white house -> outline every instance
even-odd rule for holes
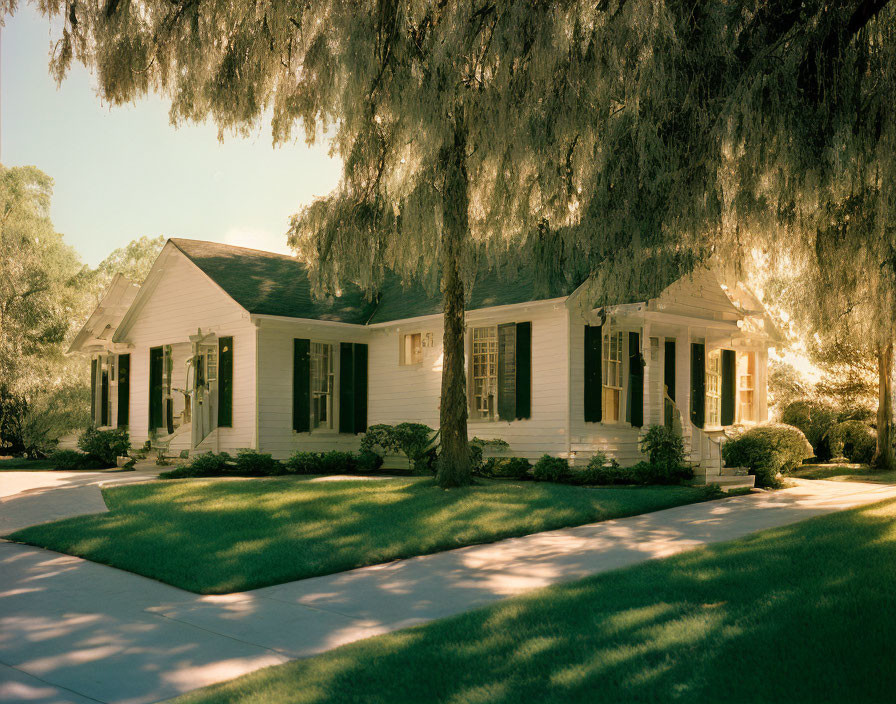
[[[367,425],[411,421],[438,427],[443,332],[439,298],[388,280],[376,301],[368,301],[353,286],[326,300],[313,299],[304,265],[289,256],[195,240],[170,239],[140,289],[118,277],[71,347],[92,357],[94,422],[102,426],[127,425],[135,446],[151,438],[176,452],[256,448],[283,459],[297,450],[356,449]],[[584,463],[598,449],[628,465],[640,460],[639,437],[650,424],[671,424],[681,429],[692,459],[710,479],[722,471],[717,440],[728,426],[767,420],[767,349],[776,337],[758,301],[741,284],[725,287],[710,270],[700,270],[670,285],[657,299],[598,308],[586,304],[585,287],[557,292],[551,297],[535,297],[532,279],[522,274],[510,282],[488,273],[478,278],[470,291],[466,320],[470,436],[506,439],[511,454],[535,459],[545,453]]]

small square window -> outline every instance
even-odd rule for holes
[[[423,359],[422,342],[422,333],[418,333],[401,334],[400,360],[400,364],[404,366],[416,365],[422,363]]]

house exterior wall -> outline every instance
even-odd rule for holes
[[[259,447],[264,452],[271,453],[276,459],[285,459],[297,451],[353,451],[359,449],[360,435],[338,432],[340,378],[339,379],[338,347],[340,342],[369,343],[370,331],[362,326],[343,324],[329,324],[313,321],[259,319],[258,323],[258,391]],[[300,433],[293,430],[293,382],[294,342],[295,338],[306,338],[314,342],[333,343],[335,355],[335,387],[333,391],[333,428]],[[373,361],[369,361],[369,378],[378,373]],[[372,419],[368,408],[368,424],[376,422]]]
[[[250,322],[248,313],[220,289],[190,261],[174,248],[169,246],[156,281],[147,282],[152,286],[123,341],[131,345],[131,370],[129,427],[132,445],[139,446],[148,439],[149,393],[149,351],[152,346],[189,344],[189,337],[196,334],[200,327],[204,333],[214,332],[218,336],[232,336],[234,340],[233,428],[218,428],[216,442],[205,444],[211,449],[229,451],[255,445],[256,347],[256,327]],[[182,355],[176,354],[171,387],[183,387],[185,370]],[[189,447],[189,434],[186,435],[184,449]]]
[[[378,327],[326,324],[315,321],[259,320],[259,443],[262,450],[282,459],[297,451],[358,450],[361,435],[338,433],[338,428],[299,433],[292,430],[292,394],[293,340],[298,337],[329,343],[356,342],[368,344],[368,425],[419,422],[438,429],[443,327],[440,315]],[[469,437],[502,438],[510,444],[509,454],[536,459],[545,453],[560,454],[566,451],[567,395],[566,352],[561,342],[566,336],[566,314],[562,304],[548,302],[519,305],[467,313],[467,338],[473,327],[528,321],[532,323],[532,410],[530,419],[507,421],[470,420]],[[400,365],[400,345],[403,334],[418,332],[428,336],[432,344],[423,347],[423,361],[415,365]],[[337,369],[334,409],[338,419],[339,374]]]

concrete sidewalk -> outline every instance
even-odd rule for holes
[[[795,488],[690,505],[644,515],[522,537],[232,595],[202,597],[125,572],[75,558],[16,544],[0,545],[0,702],[153,702],[273,664],[321,652],[358,639],[458,613],[543,586],[571,580],[839,510],[896,497],[896,486],[801,480]]]

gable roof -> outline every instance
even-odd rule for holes
[[[363,324],[368,322],[376,304],[366,299],[360,289],[353,285],[344,286],[341,295],[318,299],[313,297],[306,267],[292,256],[204,241],[172,238],[170,242],[242,307],[250,313],[348,323]]]
[[[138,293],[140,287],[120,274],[115,274],[96,307],[73,340],[67,353],[80,352],[90,347],[107,348],[111,347],[112,335],[119,325]]]

